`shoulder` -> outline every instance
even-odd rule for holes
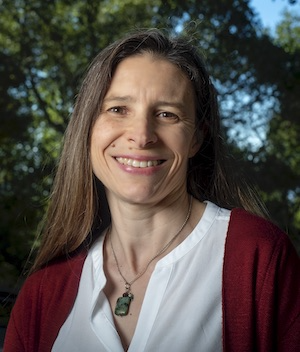
[[[28,285],[31,290],[35,287],[42,285],[43,287],[50,286],[54,283],[58,284],[59,282],[67,280],[73,280],[80,279],[81,272],[84,261],[86,257],[86,253],[82,252],[73,257],[60,258],[51,262],[43,268],[32,274],[26,279],[24,286],[24,290]]]
[[[274,280],[275,276],[282,276],[286,278],[290,275],[295,278],[299,275],[299,257],[287,234],[281,230],[271,222],[258,216],[249,213],[240,209],[234,209],[231,213],[225,247],[224,262],[224,274],[232,278],[235,276],[240,280],[242,276],[246,281],[261,278],[262,280],[269,276]]]
[[[64,291],[67,291],[68,288],[72,290],[78,286],[80,279],[82,269],[86,255],[84,251],[75,256],[57,259],[38,271],[30,275],[25,282],[20,293],[20,295],[29,293],[32,298],[34,295],[36,300],[37,296],[47,296],[49,293],[51,296],[60,294]],[[54,286],[56,290],[53,290]]]
[[[228,232],[228,242],[234,242],[237,244],[250,246],[251,245],[256,247],[257,246],[275,247],[280,246],[291,246],[290,241],[286,233],[285,233],[278,227],[270,221],[256,215],[250,213],[242,209],[237,208],[232,210],[229,223]]]
[[[32,274],[27,278],[19,294],[16,306],[19,303],[22,308],[33,306],[37,307],[56,298],[63,300],[65,295],[69,293],[72,294],[75,289],[75,292],[79,284],[82,268],[87,254],[83,252],[73,257],[56,260],[43,268]]]
[[[278,272],[285,273],[289,271],[294,273],[299,272],[299,257],[287,234],[271,222],[265,219],[247,212],[241,209],[234,209],[231,213],[228,229],[225,247],[224,264],[224,272],[232,272],[240,270],[247,271],[253,276],[254,272],[263,271],[273,273]]]
[[[6,344],[7,351],[12,350],[19,350],[18,347],[11,348],[13,346],[30,346],[25,350],[50,350],[49,346],[51,346],[56,337],[59,330],[70,310],[76,297],[80,280],[81,273],[86,256],[86,252],[82,252],[73,257],[57,260],[29,276],[25,282],[18,296],[12,312],[7,331]]]
[[[299,258],[288,236],[274,224],[267,220],[240,209],[234,209],[231,213],[225,247],[223,274],[223,310],[225,318],[226,342],[228,346],[236,340],[236,336],[240,333],[240,342],[246,346],[243,350],[257,350],[256,343],[263,343],[259,350],[274,350],[275,337],[280,346],[294,346],[298,343],[299,319],[299,298],[300,292],[299,277],[300,271]],[[295,351],[294,348],[285,347],[279,350]],[[244,327],[250,328],[251,333],[245,332]],[[255,333],[257,338],[253,338]]]

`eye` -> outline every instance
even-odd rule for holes
[[[161,111],[163,112],[160,112],[156,115],[160,118],[167,121],[177,121],[179,119],[178,115],[177,115],[174,113],[166,111]]]
[[[124,115],[128,112],[127,111],[126,107],[120,106],[116,106],[112,107],[106,110],[109,112],[115,114]]]

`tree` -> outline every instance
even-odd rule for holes
[[[268,157],[272,156],[278,166],[275,171],[278,179],[277,185],[273,187],[270,194],[277,202],[273,201],[273,206],[277,206],[276,213],[281,216],[278,220],[289,232],[300,251],[300,142],[300,102],[299,102],[300,90],[300,14],[285,12],[283,19],[277,27],[276,32],[275,44],[279,45],[285,52],[288,58],[285,62],[284,69],[284,75],[278,83],[279,95],[281,106],[280,112],[276,114],[269,125],[268,132],[268,141],[266,147]],[[278,185],[282,185],[280,189]]]
[[[174,33],[181,32],[186,34],[202,47],[219,92],[225,131],[234,153],[244,160],[243,167],[264,180],[268,180],[267,167],[278,161],[279,142],[281,137],[273,133],[277,128],[273,112],[280,116],[293,104],[297,104],[296,92],[292,93],[285,84],[294,53],[287,51],[285,42],[274,42],[261,28],[248,0],[223,0],[218,2],[187,0],[157,0],[150,2],[143,0],[92,0],[88,2],[80,0],[1,0],[0,5],[0,67],[1,81],[0,110],[1,114],[0,151],[1,237],[0,272],[8,272],[7,267],[14,274],[22,272],[29,251],[35,239],[36,229],[44,213],[65,127],[72,110],[75,96],[86,67],[97,52],[124,33],[135,28],[158,27]],[[282,179],[283,185],[274,183],[272,190],[268,189],[269,181],[259,183],[276,219],[279,202],[297,198],[295,181],[286,193],[286,180]],[[270,120],[268,143],[263,140]],[[285,165],[293,178],[299,175]],[[277,191],[281,194],[278,201],[273,200]],[[295,117],[293,126],[300,126]],[[255,149],[253,141],[261,146]],[[290,151],[287,147],[284,156]],[[274,62],[269,64],[270,56]]]
[[[268,68],[265,73],[259,72],[259,77],[270,83],[269,87],[274,103],[270,110],[270,117],[266,122],[264,129],[266,136],[264,141],[257,149],[235,148],[236,152],[244,162],[242,166],[249,178],[253,180],[258,187],[273,220],[290,235],[300,254],[300,150],[300,106],[298,98],[300,94],[300,58],[299,23],[300,15],[286,12],[281,22],[276,29],[276,37],[269,42],[267,52],[272,56],[272,69]]]
[[[117,34],[128,29],[132,20],[132,12],[136,12],[136,27],[150,26],[151,17],[142,1],[109,1],[92,1],[87,4],[82,1],[16,1],[2,1],[0,5],[1,20],[0,53],[0,69],[2,73],[1,96],[1,116],[2,122],[0,155],[2,162],[0,177],[1,183],[1,258],[3,272],[7,272],[7,267],[21,272],[35,238],[36,228],[43,215],[52,180],[52,173],[59,153],[63,133],[69,116],[72,111],[73,101],[85,68],[98,51],[116,38]]]

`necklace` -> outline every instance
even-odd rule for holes
[[[110,231],[109,233],[109,237],[111,249],[115,260],[118,271],[125,283],[125,293],[120,297],[117,300],[114,313],[118,316],[124,316],[128,315],[129,309],[131,302],[134,298],[134,296],[131,291],[132,284],[145,274],[148,268],[153,261],[163,253],[166,251],[179,235],[187,223],[189,219],[191,214],[192,204],[192,196],[190,196],[189,207],[186,218],[178,231],[164,247],[155,254],[149,261],[145,267],[135,278],[130,281],[127,280],[122,273],[113,246]]]

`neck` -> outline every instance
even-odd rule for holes
[[[110,239],[113,245],[118,261],[125,268],[129,276],[137,275],[154,256],[153,264],[180,243],[191,231],[191,227],[187,218],[190,202],[190,197],[186,194],[183,198],[171,201],[166,200],[154,206],[119,204],[110,205],[112,219],[112,223],[110,231]],[[162,249],[171,241],[169,247],[164,250]]]

